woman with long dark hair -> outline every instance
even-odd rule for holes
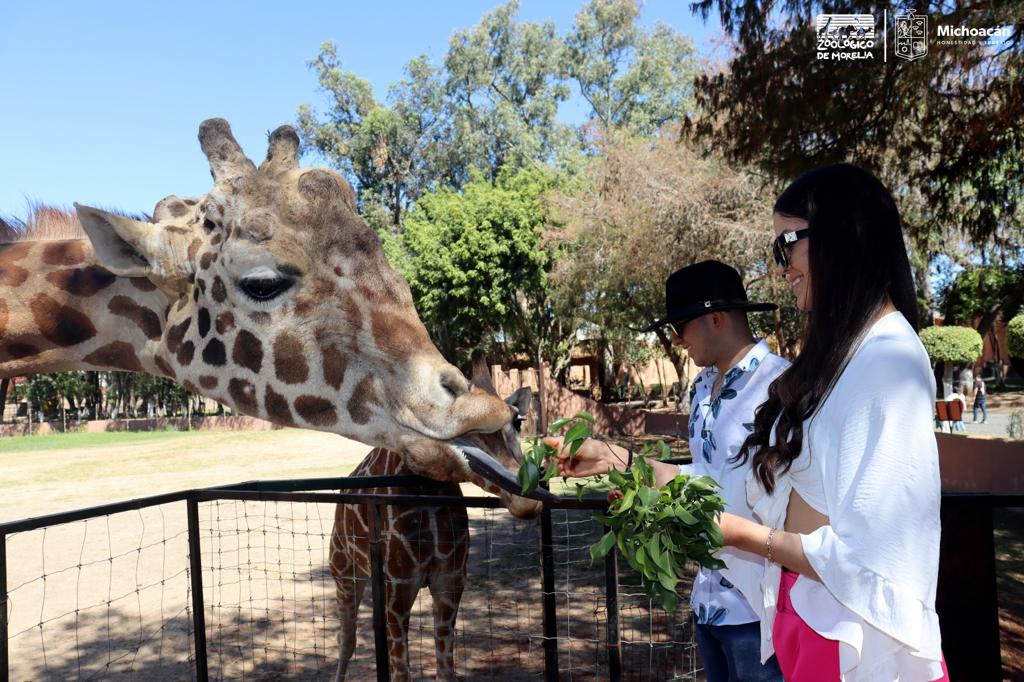
[[[946,679],[935,600],[939,550],[940,477],[932,419],[935,384],[928,357],[917,336],[917,304],[899,214],[892,196],[873,174],[854,166],[842,164],[817,168],[796,179],[777,199],[773,213],[775,262],[808,317],[801,351],[795,362],[770,385],[767,401],[757,410],[754,428],[735,460],[737,466],[750,466],[747,497],[762,525],[729,513],[721,516],[725,544],[760,554],[768,559],[759,591],[763,597],[762,660],[776,654],[786,680],[898,680],[921,681]]]

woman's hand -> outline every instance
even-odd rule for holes
[[[628,459],[628,451],[617,446],[593,439],[585,439],[571,460],[568,449],[563,451],[563,438],[555,436],[544,437],[543,442],[559,451],[557,456],[559,475],[565,477],[575,477],[579,478],[606,474],[611,469],[624,470]]]

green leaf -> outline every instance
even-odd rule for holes
[[[698,519],[691,513],[682,506],[681,505],[676,507],[674,511],[676,518],[688,525],[694,525],[698,523]]]
[[[608,531],[598,542],[591,546],[590,551],[591,558],[594,559],[601,558],[607,555],[615,544],[616,539],[614,531]]]
[[[567,431],[563,439],[563,443],[571,443],[574,441],[581,441],[589,437],[592,433],[591,425],[585,422],[578,421]]]
[[[582,420],[587,422],[592,425],[596,424],[596,420],[594,416],[587,412],[582,411],[574,415],[573,419]]]
[[[562,428],[572,420],[569,418],[564,417],[556,420],[552,423],[549,429],[550,433],[554,434]]]

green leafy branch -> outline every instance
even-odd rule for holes
[[[558,471],[557,449],[544,443],[541,436],[533,437],[523,454],[518,476],[521,487],[521,494],[525,496],[531,494],[542,482],[546,482],[555,477]],[[550,434],[554,435],[565,428],[562,450],[568,450],[571,461],[580,447],[592,435],[595,418],[587,412],[580,412],[572,417],[563,417],[552,423],[549,430]]]
[[[694,561],[706,568],[723,568],[724,563],[712,555],[723,545],[723,537],[716,518],[724,509],[724,502],[717,493],[719,486],[713,479],[704,476],[694,477],[680,474],[660,488],[654,488],[655,478],[653,468],[646,461],[652,450],[649,446],[635,460],[630,470],[624,473],[612,470],[607,478],[614,487],[609,495],[608,513],[594,517],[596,521],[609,528],[605,535],[589,549],[593,559],[604,557],[613,547],[617,547],[630,566],[641,575],[642,583],[648,598],[658,601],[670,613],[678,606],[677,584],[687,570],[686,560]]]

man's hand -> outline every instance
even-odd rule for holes
[[[625,470],[628,459],[628,451],[612,444],[592,439],[588,439],[584,441],[571,460],[568,449],[563,451],[563,437],[550,436],[543,439],[544,443],[558,451],[557,457],[560,477],[586,477],[605,474],[611,469]]]

